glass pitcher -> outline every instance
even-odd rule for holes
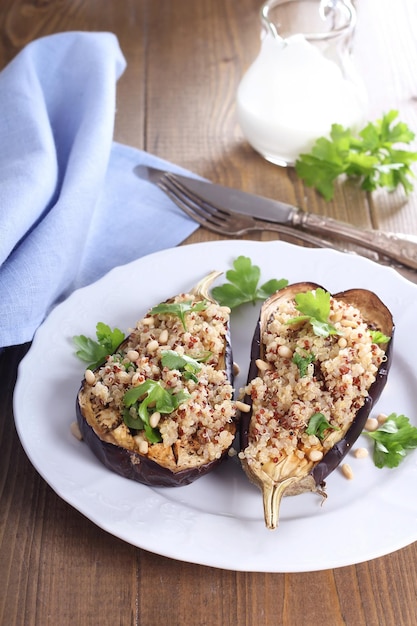
[[[353,64],[351,53],[351,43],[356,21],[356,12],[349,0],[269,0],[263,4],[260,12],[261,22],[261,48],[257,57],[243,77],[237,90],[237,113],[238,121],[244,135],[253,148],[269,161],[279,165],[293,165],[300,154],[310,151],[317,138],[328,135],[334,122],[358,131],[366,121],[367,101],[366,90]]]

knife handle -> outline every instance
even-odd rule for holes
[[[403,236],[398,234],[386,232],[361,229],[340,221],[325,217],[305,212],[303,213],[299,212],[292,215],[292,222],[294,226],[323,235],[329,236],[351,242],[379,253],[413,269],[417,269],[417,242],[407,238],[407,234]]]

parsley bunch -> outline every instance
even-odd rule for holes
[[[384,187],[391,191],[401,185],[408,194],[413,188],[410,178],[415,177],[410,165],[417,160],[417,153],[398,148],[396,144],[408,144],[414,139],[415,135],[404,122],[393,123],[399,111],[391,110],[374,123],[370,122],[356,137],[351,130],[338,124],[332,124],[330,139],[323,137],[318,139],[309,154],[301,154],[295,165],[296,171],[308,186],[314,187],[328,200],[332,200],[334,193],[334,181],[342,174],[358,180],[363,190],[372,191],[380,187]]]

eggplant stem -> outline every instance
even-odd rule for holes
[[[277,528],[278,524],[281,501],[285,491],[293,483],[299,481],[299,478],[293,476],[277,483],[262,484],[264,516],[266,527],[271,530],[275,530]]]
[[[214,303],[217,303],[212,297],[209,292],[209,289],[216,278],[217,278],[224,273],[221,271],[212,271],[212,272],[199,281],[194,287],[191,291],[191,294],[202,297],[203,299],[208,300]]]

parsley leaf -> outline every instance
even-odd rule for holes
[[[187,392],[181,391],[175,394],[171,393],[162,386],[160,382],[152,379],[148,379],[143,383],[136,387],[130,388],[124,395],[123,399],[125,407],[130,410],[124,412],[123,416],[125,424],[130,428],[139,429],[144,429],[147,439],[152,443],[157,443],[163,441],[158,428],[152,428],[149,421],[150,415],[156,411],[162,414],[169,414],[176,410],[180,404],[187,400],[191,397]]]
[[[233,263],[233,269],[228,270],[225,275],[229,282],[213,288],[212,293],[213,297],[223,306],[227,306],[231,309],[235,308],[245,303],[254,303],[258,300],[264,300],[271,295],[288,284],[287,279],[272,279],[258,287],[261,271],[259,267],[253,264],[250,258],[243,256],[239,256]]]
[[[390,342],[390,338],[380,331],[376,330],[369,330],[373,343],[378,344],[382,344]]]
[[[172,350],[164,350],[161,354],[161,361],[163,366],[171,370],[177,370],[183,373],[183,377],[187,380],[193,380],[196,384],[198,381],[196,374],[201,368],[200,363],[209,359],[212,353],[208,351],[200,356],[195,358],[190,357],[186,355],[181,355]]]
[[[398,111],[391,110],[374,123],[371,122],[355,137],[349,129],[333,123],[329,138],[321,137],[317,140],[309,154],[301,154],[295,164],[296,172],[305,182],[307,186],[315,187],[326,200],[332,200],[334,193],[334,182],[342,174],[358,180],[362,189],[372,191],[380,187],[384,187],[391,191],[401,185],[407,194],[414,188],[409,178],[416,177],[410,166],[417,160],[417,153],[397,148],[396,144],[408,144],[414,139],[415,135],[404,122],[393,123],[398,116]]]
[[[339,428],[330,424],[322,413],[319,412],[312,415],[309,421],[307,428],[305,432],[309,435],[313,435],[317,436],[320,440],[324,439],[324,432],[328,429],[339,430]]]
[[[303,353],[295,352],[292,359],[292,363],[296,364],[299,370],[300,377],[306,376],[309,364],[314,362],[315,358],[314,354],[304,350],[301,352]]]
[[[321,288],[317,288],[314,293],[313,291],[301,292],[295,296],[296,307],[303,315],[292,318],[288,320],[287,324],[295,324],[301,321],[307,321],[311,323],[314,332],[317,336],[326,337],[339,333],[334,326],[327,321],[330,313],[330,293]]]
[[[376,467],[381,468],[386,467],[393,468],[398,466],[401,461],[405,458],[407,451],[412,449],[417,448],[417,428],[411,425],[408,418],[403,415],[399,415],[392,413],[385,422],[376,431],[363,433],[374,440],[374,446],[373,459]]]
[[[74,336],[73,341],[78,349],[75,354],[80,359],[89,363],[88,369],[95,369],[104,362],[107,356],[114,353],[124,338],[123,332],[117,328],[112,329],[107,325],[99,321],[96,326],[96,333],[97,341],[83,335]]]
[[[183,328],[186,332],[187,329],[185,319],[186,314],[194,312],[198,312],[206,309],[208,305],[207,301],[202,301],[192,304],[192,301],[182,301],[184,302],[172,303],[162,303],[152,308],[150,312],[151,315],[158,314],[165,314],[177,316],[180,318]]]

